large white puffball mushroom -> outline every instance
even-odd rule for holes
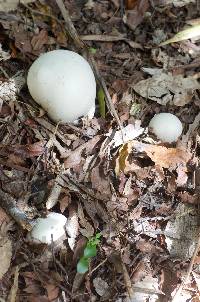
[[[53,241],[56,241],[64,235],[65,235],[65,226],[67,222],[67,218],[63,215],[58,213],[52,212],[48,214],[46,218],[38,218],[35,225],[31,231],[28,237],[29,240],[38,243],[42,243],[51,244],[52,240],[52,235],[53,237]]]
[[[50,117],[56,122],[73,122],[82,116],[87,116],[89,112],[94,111],[95,106],[96,86],[95,78],[92,70],[88,62],[80,55],[74,52],[66,50],[54,50],[41,55],[31,66],[28,72],[27,83],[29,91],[34,100],[45,109]]]
[[[183,127],[181,121],[174,115],[170,113],[161,113],[154,115],[149,124],[149,126],[154,134],[158,137],[157,138],[163,142],[170,143],[177,141],[179,137],[182,133]]]

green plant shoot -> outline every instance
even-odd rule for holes
[[[99,244],[101,235],[100,233],[97,233],[95,236],[89,239],[86,246],[84,250],[83,256],[80,259],[77,265],[77,272],[81,274],[83,274],[87,272],[89,267],[90,258],[96,256],[97,252],[97,245]]]
[[[96,54],[97,51],[98,50],[92,47],[90,47],[89,50],[91,54]]]
[[[98,97],[99,109],[101,117],[105,118],[105,97],[104,92],[102,88],[101,87],[98,91],[97,96]]]

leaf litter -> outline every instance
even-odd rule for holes
[[[25,75],[32,61],[43,52],[61,47],[78,51],[66,32],[65,25],[55,1],[22,1],[19,7],[7,0],[0,4],[6,6],[5,14],[0,13],[0,25],[2,29],[0,36],[0,85],[1,117],[0,172],[2,205],[8,212],[0,214],[2,251],[1,284],[1,296],[11,300],[28,301],[86,301],[90,300],[113,301],[170,301],[184,276],[194,252],[199,234],[198,212],[199,119],[198,115],[199,107],[199,66],[195,59],[193,50],[198,48],[198,41],[192,41],[183,48],[183,42],[158,48],[158,44],[175,33],[179,27],[178,17],[187,24],[189,18],[195,20],[198,16],[194,1],[155,1],[155,7],[152,1],[125,1],[123,7],[121,1],[64,1],[73,23],[81,37],[93,52],[94,59],[102,76],[105,80],[114,107],[124,130],[119,129],[115,120],[105,107],[105,95],[101,95],[101,109],[97,103],[95,116],[89,121],[80,121],[78,125],[54,125],[45,113],[33,101],[27,91]],[[68,218],[66,229],[67,240],[60,246],[32,246],[26,242],[26,219],[30,222],[52,211],[60,212]],[[183,136],[177,144],[167,145],[155,140],[148,128],[148,123],[154,114],[165,111],[177,114],[185,126]],[[91,259],[88,274],[80,276],[76,271],[76,265],[83,253],[87,240],[100,231],[102,235],[96,256]],[[190,279],[180,296],[183,302],[189,298],[198,300],[199,290],[199,264],[197,255]],[[8,227],[10,217],[17,221],[13,228]]]
[[[153,77],[139,82],[133,86],[134,90],[143,97],[155,101],[161,105],[166,105],[168,104],[178,106],[183,106],[191,102],[195,90],[199,89],[200,87],[199,83],[194,77],[190,76],[186,78],[181,75],[173,76],[171,73],[167,74],[160,70],[156,69],[155,72],[151,69],[150,73],[153,73]],[[144,69],[145,72],[149,70]]]

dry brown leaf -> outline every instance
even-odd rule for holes
[[[74,251],[75,242],[79,232],[79,228],[78,217],[76,209],[71,205],[70,204],[69,210],[69,214],[65,228],[66,228],[67,233],[69,237],[68,238],[68,243],[72,251],[73,249]]]
[[[32,53],[32,48],[31,41],[32,33],[25,30],[24,26],[22,24],[18,25],[15,24],[12,29],[15,40],[15,46],[23,53]]]
[[[177,167],[181,165],[185,167],[185,166],[190,159],[191,159],[192,155],[189,151],[183,148],[169,148],[162,146],[145,144],[137,141],[133,141],[129,143],[127,143],[139,152],[144,152],[150,157],[152,161],[154,161],[156,165],[158,165],[163,168],[166,168],[172,170],[176,169]]]
[[[33,48],[34,52],[35,51],[41,50],[44,45],[48,43],[48,34],[47,30],[43,29],[39,32],[39,34],[34,36],[31,40],[31,44]]]
[[[64,31],[60,23],[59,25],[58,22],[56,20],[52,19],[51,29],[54,34],[54,35],[56,38],[57,43],[60,45],[66,46],[67,44],[67,40],[68,40],[67,36]]]
[[[1,231],[0,232],[0,264],[1,262],[0,269],[0,280],[1,280],[3,276],[7,271],[9,268],[11,260],[12,254],[12,245],[11,241],[8,237],[7,234]]]
[[[100,136],[96,136],[90,140],[84,144],[83,144],[77,148],[75,150],[71,151],[71,153],[68,158],[64,161],[65,168],[74,168],[78,165],[79,165],[81,161],[85,161],[84,154],[85,152],[87,155],[87,156],[92,152],[99,141],[100,140]]]
[[[137,249],[138,249],[142,252],[148,254],[159,254],[164,251],[159,247],[156,247],[154,242],[151,242],[149,239],[148,241],[144,239],[140,238],[136,243],[136,245]]]
[[[145,151],[150,158],[158,165],[164,168],[167,168],[172,170],[177,168],[180,165],[185,165],[191,158],[192,154],[186,151],[186,150],[175,148],[169,148],[161,146],[151,145],[149,145],[145,150]]]
[[[47,142],[41,141],[40,141],[33,144],[22,145],[18,145],[12,146],[0,144],[0,154],[5,155],[3,156],[8,156],[8,155],[13,153],[15,155],[20,156],[23,158],[29,158],[39,156],[43,154],[45,150],[45,143]]]
[[[14,278],[14,282],[11,288],[8,298],[7,302],[14,302],[16,301],[16,297],[18,289],[18,284],[19,270],[19,266],[17,266],[15,270]]]
[[[84,229],[80,228],[80,233],[84,236],[88,238],[92,237],[94,234],[94,229],[90,223],[89,223],[85,217],[82,206],[79,202],[78,207],[78,215],[80,224],[83,228]]]
[[[25,290],[24,288],[24,292],[25,292],[29,294],[34,294],[32,295],[37,296],[41,294],[42,290],[41,286],[37,283],[35,282],[33,282],[26,286]]]
[[[128,174],[132,172],[136,173],[137,177],[141,179],[148,177],[149,175],[148,167],[141,168],[135,160],[128,160],[129,156],[132,152],[132,148],[136,149],[139,152],[145,152],[151,159],[155,164],[157,166],[157,170],[164,168],[171,170],[169,171],[176,170],[178,175],[176,181],[177,186],[184,186],[187,182],[188,177],[187,174],[187,162],[191,159],[192,155],[189,151],[183,148],[168,148],[163,146],[153,145],[143,143],[136,141],[131,141],[123,146],[119,152],[119,155],[116,161],[115,172],[118,177],[121,172]]]
[[[73,263],[75,263],[80,259],[83,254],[83,252],[87,242],[87,239],[84,237],[83,237],[79,239],[76,244],[74,251],[73,259]]]
[[[0,0],[0,11],[5,12],[3,13],[11,11],[16,9],[19,3],[19,0]],[[25,4],[27,4],[31,2],[33,2],[36,0],[20,0],[20,3]]]
[[[188,192],[185,192],[181,193],[181,192],[178,194],[181,199],[181,200],[183,203],[194,204],[199,204],[199,196],[200,195],[196,194],[193,195]]]
[[[45,288],[46,288],[49,301],[53,301],[58,298],[59,290],[59,288],[53,284],[47,283],[46,285],[45,283]]]
[[[59,199],[60,194],[62,189],[61,185],[59,184],[62,180],[60,176],[61,175],[57,175],[57,176],[53,182],[52,180],[52,186],[48,197],[46,201],[46,207],[48,210],[54,207],[57,203]]]
[[[64,212],[71,202],[71,198],[70,194],[68,194],[66,195],[59,200],[60,208],[61,213],[65,213]]]
[[[11,220],[10,216],[8,216],[6,212],[1,208],[0,209],[0,225],[1,225],[6,222],[7,223],[9,223]]]
[[[138,1],[139,0],[127,0],[125,1],[126,9],[130,10],[134,8],[136,5]]]
[[[29,298],[28,302],[49,302],[49,300],[46,296],[32,295],[34,296],[29,296]]]
[[[165,105],[168,103],[178,106],[183,106],[191,101],[193,95],[195,90],[200,88],[200,85],[196,79],[191,76],[185,78],[181,75],[173,76],[171,73],[167,74],[162,71],[163,70],[155,69],[155,73],[153,73],[153,69],[147,69],[146,67],[145,71],[153,75],[152,77],[145,80],[142,80],[133,86],[133,89],[140,95],[145,98],[155,101],[161,105]]]
[[[108,283],[101,278],[99,277],[97,277],[93,279],[93,285],[98,295],[102,297],[109,289],[109,287]]]
[[[98,191],[102,192],[102,194],[106,195],[110,195],[111,191],[110,190],[110,180],[108,176],[104,175],[103,171],[102,170],[102,166],[97,166],[93,168],[92,169],[91,174],[90,178],[91,177],[92,188]]]
[[[129,29],[135,30],[135,29],[142,21],[145,15],[145,12],[148,10],[149,6],[149,1],[147,0],[139,0],[133,10],[127,10],[126,13],[125,17],[123,19],[124,23],[125,23],[131,28]]]
[[[13,153],[9,155],[7,162],[7,164],[20,166],[25,167],[26,165],[26,164],[25,160],[21,157]]]

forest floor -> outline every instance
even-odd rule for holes
[[[198,157],[200,153],[200,137],[198,132],[200,117],[199,79],[200,75],[200,29],[200,4],[194,0],[87,0],[37,0],[9,1],[0,1],[0,184],[0,287],[0,302],[57,302],[78,301],[151,302],[200,301],[200,295],[199,212],[200,170]],[[56,125],[30,96],[26,83],[27,72],[33,61],[42,53],[61,48],[78,52],[94,62],[99,73],[95,116],[91,120],[81,119],[77,125],[70,124]],[[62,245],[35,245],[28,241],[27,234],[38,217],[43,217],[50,212],[63,213],[68,219],[68,235]],[[174,113],[183,123],[183,133],[176,143],[169,144],[160,142],[148,128],[151,117],[160,112]],[[88,271],[83,274],[77,272],[77,264],[83,254],[88,241],[97,237],[97,253],[89,261]],[[159,45],[186,28],[197,26],[198,32],[175,40],[165,45]],[[74,26],[78,34],[78,41],[69,30],[69,22]],[[102,82],[106,83],[107,90],[102,90]],[[66,9],[61,10],[58,4],[63,3]],[[68,20],[63,18],[67,11],[69,15]],[[83,50],[78,44],[83,41]]]

